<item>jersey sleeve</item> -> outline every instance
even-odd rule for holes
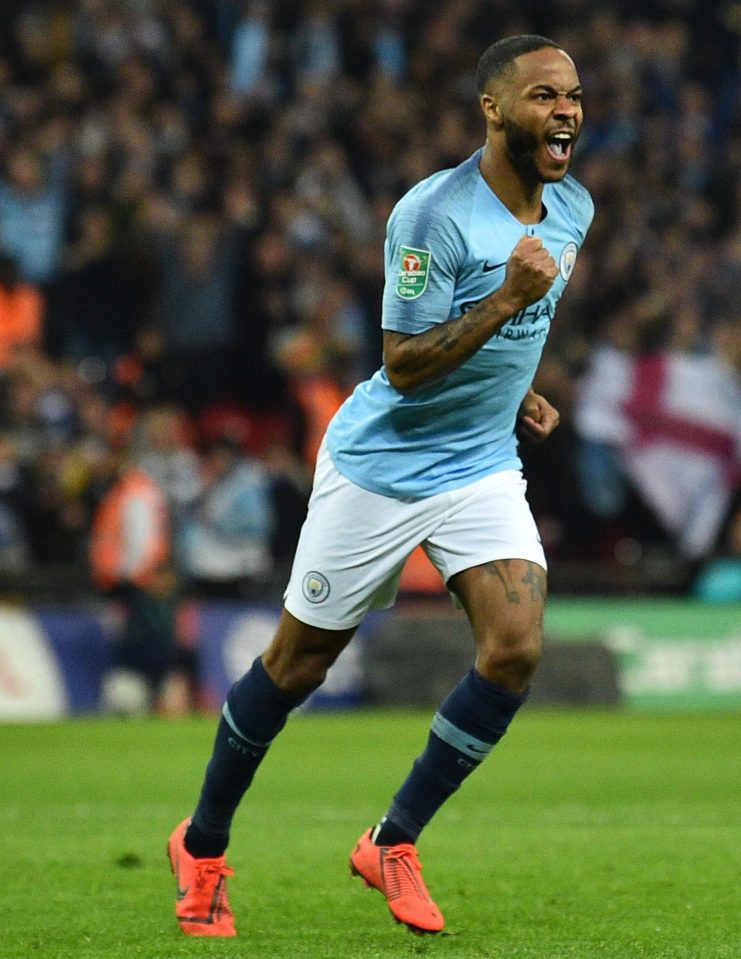
[[[566,190],[566,203],[575,227],[580,237],[579,246],[583,243],[593,219],[595,210],[594,203],[590,194],[583,186],[571,177],[567,177],[564,183]]]
[[[385,282],[382,311],[382,329],[405,333],[417,334],[450,318],[457,278],[465,258],[465,250],[458,227],[452,218],[443,211],[431,211],[418,203],[406,203],[402,201],[393,212],[389,221],[385,249]]]

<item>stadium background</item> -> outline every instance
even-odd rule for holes
[[[417,180],[470,154],[482,141],[472,77],[481,48],[501,35],[532,30],[554,37],[573,53],[585,85],[586,120],[573,172],[594,194],[598,214],[552,329],[537,385],[562,412],[563,426],[544,447],[523,449],[532,503],[551,559],[552,602],[547,626],[553,642],[540,688],[544,701],[623,702],[640,706],[736,705],[741,697],[741,514],[739,507],[741,216],[741,13],[737,4],[664,0],[608,6],[583,0],[537,3],[407,0],[279,3],[206,0],[52,0],[28,4],[5,0],[0,15],[0,398],[0,713],[9,718],[60,715],[97,708],[109,644],[120,628],[116,606],[93,589],[88,552],[91,526],[104,493],[130,462],[144,463],[169,498],[174,562],[167,597],[179,641],[201,679],[198,701],[210,706],[269,632],[305,504],[318,435],[342,396],[379,363],[383,225],[396,199]],[[409,566],[398,611],[373,621],[323,701],[394,701],[389,674],[421,704],[437,694],[419,668],[420,646],[453,674],[467,649],[438,582],[417,562]],[[202,543],[238,544],[217,572],[197,562]],[[216,477],[225,456],[234,482],[226,488]]]

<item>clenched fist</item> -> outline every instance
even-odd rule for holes
[[[500,290],[512,305],[514,312],[524,308],[540,299],[548,292],[558,273],[557,264],[543,244],[541,238],[530,236],[523,236],[515,246],[507,262],[504,282]]]

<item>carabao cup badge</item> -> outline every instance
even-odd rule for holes
[[[330,590],[330,585],[326,577],[321,573],[314,571],[310,571],[304,576],[302,584],[302,589],[304,597],[311,603],[317,604],[322,602],[329,596]]]
[[[416,299],[424,293],[428,284],[430,267],[432,256],[430,251],[408,247],[401,245],[400,250],[400,269],[397,279],[396,292],[399,297],[406,300]]]

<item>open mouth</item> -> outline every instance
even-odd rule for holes
[[[570,159],[573,142],[573,134],[566,131],[551,134],[547,137],[546,146],[549,153],[553,158],[559,162],[566,162]]]

